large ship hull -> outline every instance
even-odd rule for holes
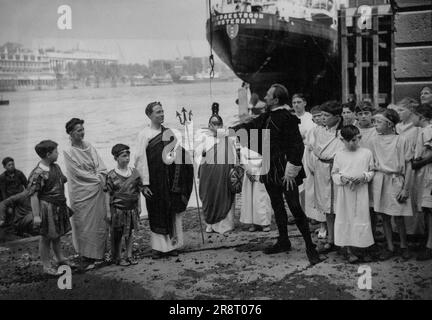
[[[310,104],[320,103],[329,99],[334,99],[340,97],[339,72],[337,51],[337,31],[324,23],[299,19],[281,20],[275,14],[257,13],[234,13],[214,15],[207,22],[207,38],[217,55],[233,70],[236,75],[251,86],[251,91],[259,94],[262,98],[271,84],[276,83],[284,84],[288,89],[290,93],[301,92],[309,96]]]

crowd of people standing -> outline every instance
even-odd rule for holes
[[[153,258],[177,256],[183,244],[182,214],[186,209],[193,188],[195,160],[198,164],[199,192],[207,232],[225,233],[234,230],[235,193],[240,180],[242,199],[240,222],[250,225],[249,231],[269,231],[273,213],[278,231],[277,242],[264,250],[265,255],[291,251],[288,229],[289,217],[285,202],[305,242],[306,254],[311,264],[320,263],[320,254],[339,250],[351,263],[376,257],[384,261],[399,253],[405,260],[412,257],[406,234],[425,236],[424,250],[417,256],[418,260],[432,259],[432,90],[427,87],[423,88],[419,101],[408,98],[386,108],[379,108],[366,101],[343,104],[331,100],[306,111],[306,98],[299,92],[290,98],[287,88],[275,83],[269,89],[263,101],[253,94],[251,117],[226,130],[215,103],[208,124],[208,130],[200,139],[197,147],[191,152],[186,151],[172,130],[164,126],[164,112],[161,102],[148,103],[145,112],[151,123],[138,134],[132,167],[130,146],[122,143],[115,144],[110,151],[118,165],[109,172],[96,149],[85,139],[84,120],[73,118],[66,123],[65,129],[70,138],[70,145],[63,153],[65,161],[65,175],[56,162],[58,157],[57,142],[43,140],[34,147],[41,160],[27,179],[23,173],[15,168],[13,159],[8,157],[2,161],[6,171],[0,178],[0,225],[5,224],[7,216],[13,216],[14,227],[22,234],[37,232],[40,236],[40,251],[44,272],[53,275],[57,272],[50,260],[50,247],[52,247],[57,265],[68,264],[75,268],[75,263],[64,257],[60,244],[60,238],[71,230],[74,248],[88,268],[105,259],[109,250],[111,262],[125,266],[137,263],[132,252],[133,236],[139,227],[140,197],[145,196],[150,228]],[[269,154],[262,154],[262,149],[255,150],[248,144],[240,146],[230,132],[240,130],[264,129],[271,134],[263,134],[263,144],[268,146]],[[317,237],[326,240],[318,246],[311,239],[310,220],[320,224]],[[379,237],[378,222],[383,226],[385,245],[382,249],[376,245]],[[397,251],[393,238],[395,231],[400,239]],[[244,171],[243,177],[235,169],[241,164]],[[65,194],[64,183],[68,183],[68,205]],[[122,240],[126,248],[122,256]],[[224,159],[219,162],[208,159]]]

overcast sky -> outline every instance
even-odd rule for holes
[[[140,62],[147,63],[149,59],[164,58],[173,58],[186,55],[205,56],[209,54],[209,47],[205,37],[206,0],[0,0],[0,44],[10,41],[22,43],[26,46],[35,48],[53,46],[59,49],[70,49],[79,45],[80,49],[89,50],[107,51],[118,55],[121,62]],[[57,21],[60,16],[57,12],[58,6],[68,4],[72,10],[72,30],[58,30]]]

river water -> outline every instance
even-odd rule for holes
[[[69,138],[65,131],[65,123],[74,116],[85,120],[86,140],[95,146],[108,168],[113,168],[115,164],[110,152],[113,145],[117,143],[124,143],[134,148],[137,135],[142,128],[150,123],[145,113],[145,106],[152,101],[161,101],[165,111],[165,126],[173,128],[182,129],[175,112],[183,107],[193,112],[194,128],[198,129],[206,126],[211,113],[211,105],[214,100],[220,103],[220,114],[226,124],[235,120],[238,110],[235,101],[241,81],[213,82],[210,90],[210,83],[180,84],[141,87],[89,88],[38,91],[34,90],[4,93],[2,98],[10,100],[10,106],[0,106],[0,159],[9,156],[13,157],[17,168],[22,170],[27,177],[39,160],[34,150],[34,146],[43,139],[50,139],[56,141],[59,145],[59,164],[65,172],[62,150],[69,146]]]

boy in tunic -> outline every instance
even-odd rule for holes
[[[57,270],[52,267],[50,261],[50,247],[51,244],[58,264],[66,264],[71,265],[64,256],[60,244],[61,237],[71,230],[71,226],[69,218],[72,214],[71,209],[67,207],[64,191],[64,185],[68,179],[63,174],[60,168],[56,163],[58,156],[57,143],[50,140],[44,140],[35,146],[35,150],[41,160],[29,176],[29,187],[31,198],[31,205],[34,218],[34,223],[35,227],[40,227],[40,254],[43,266],[44,273],[51,275],[57,275]]]
[[[341,128],[341,135],[345,148],[336,153],[332,170],[332,177],[336,187],[336,195],[335,213],[336,217],[335,222],[335,245],[343,247],[347,247],[347,258],[350,263],[356,263],[359,259],[353,252],[352,247],[365,248],[374,244],[369,211],[369,199],[368,184],[372,179],[374,174],[373,169],[374,165],[372,151],[358,146],[361,138],[359,129],[353,125],[349,125]]]
[[[423,104],[416,108],[415,112],[419,117],[418,127],[421,127],[416,146],[415,157],[413,163],[413,170],[415,170],[415,183],[418,189],[416,202],[416,207],[421,207],[423,211],[425,220],[427,227],[427,241],[424,249],[417,257],[417,261],[432,260],[432,197],[431,193],[432,189],[432,126],[431,122],[432,118],[432,106],[429,104]]]
[[[392,109],[388,109],[375,115],[375,126],[378,134],[372,141],[371,146],[371,150],[374,156],[375,166],[375,175],[372,184],[374,211],[382,215],[384,231],[387,243],[387,248],[383,250],[380,256],[381,261],[387,260],[395,255],[395,249],[392,236],[391,218],[394,217],[399,233],[400,241],[401,255],[403,259],[408,260],[411,256],[407,243],[404,217],[413,215],[410,195],[412,172],[411,162],[413,154],[409,144],[404,137],[395,133],[395,126],[400,121],[398,113]]]
[[[419,104],[415,99],[409,98],[404,98],[395,105],[394,109],[399,115],[401,122],[396,125],[396,132],[405,138],[408,143],[412,153],[414,154],[416,147],[417,139],[419,134],[420,128],[417,126],[419,118],[415,113],[415,109]],[[418,208],[415,207],[415,203],[413,200],[413,217],[404,217],[407,235],[423,235],[425,226],[424,225],[423,213],[420,207]],[[417,188],[415,183],[413,183],[410,192],[412,200],[417,198]],[[397,233],[397,228],[393,220],[393,231]],[[413,175],[412,179],[414,179]]]
[[[334,210],[335,197],[334,186],[331,176],[331,172],[333,164],[333,160],[336,153],[344,147],[343,143],[340,139],[340,132],[343,120],[341,116],[342,112],[342,106],[336,101],[330,101],[325,103],[321,106],[323,123],[325,124],[325,127],[317,127],[313,132],[313,141],[312,146],[314,155],[318,158],[315,162],[315,169],[313,173],[314,179],[314,188],[315,202],[318,210],[326,215],[327,230],[328,234],[327,241],[324,246],[319,249],[319,253],[327,253],[336,250],[334,243],[334,223],[335,219]]]
[[[111,223],[111,248],[113,262],[119,265],[125,266],[138,264],[132,255],[133,232],[137,232],[140,210],[139,205],[140,193],[143,189],[143,185],[137,169],[128,167],[130,160],[130,155],[129,146],[122,144],[117,144],[113,147],[111,152],[117,162],[117,167],[108,173],[105,190],[109,195],[109,212],[107,216]],[[125,239],[126,251],[126,257],[121,260],[121,250],[123,237]]]
[[[318,210],[315,202],[314,189],[314,178],[313,173],[315,170],[315,163],[317,159],[313,152],[312,144],[313,145],[314,130],[318,127],[323,125],[321,120],[322,116],[321,106],[318,105],[313,107],[310,111],[311,112],[313,121],[315,125],[308,133],[304,142],[305,144],[305,149],[303,159],[303,163],[305,171],[306,177],[304,180],[305,206],[305,213],[310,220],[320,223],[320,228],[315,231],[318,232],[318,239],[324,239],[327,237],[326,222],[325,224],[326,219],[324,214]]]
[[[373,114],[375,110],[371,102],[367,101],[362,101],[358,103],[355,110],[357,119],[357,126],[360,132],[361,138],[359,142],[359,146],[371,150],[371,142],[374,138],[378,134],[372,122]],[[377,220],[377,215],[374,214],[373,207],[373,199],[372,195],[371,184],[369,184],[369,198],[370,212],[372,228],[375,239],[378,238],[376,230]]]

